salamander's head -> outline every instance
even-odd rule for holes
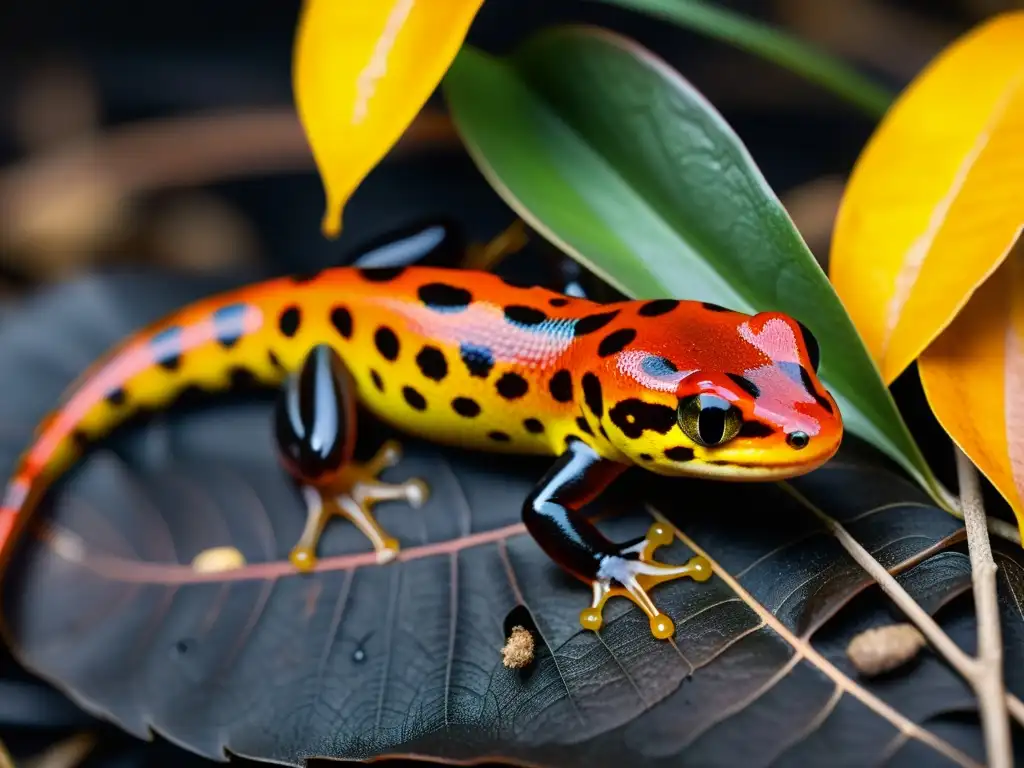
[[[601,359],[601,380],[609,383],[604,394],[606,414],[602,421],[613,445],[638,465],[660,474],[720,477],[736,480],[769,480],[797,476],[820,466],[837,452],[843,431],[840,409],[817,377],[818,346],[808,328],[784,314],[767,312],[751,316],[696,302],[681,302],[671,311],[647,324],[641,303],[633,303],[633,341],[615,353]],[[626,310],[615,326],[631,323]]]

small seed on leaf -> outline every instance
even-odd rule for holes
[[[855,636],[848,646],[847,655],[860,673],[867,676],[874,676],[894,670],[914,658],[925,644],[924,636],[913,625],[906,623],[902,623],[869,629]]]
[[[533,635],[523,627],[518,625],[513,627],[503,650],[503,662],[505,667],[515,669],[526,667],[533,661],[535,645]]]
[[[192,562],[192,567],[196,572],[203,573],[219,572],[238,569],[246,565],[246,560],[244,556],[238,549],[228,546],[207,549],[196,555]]]

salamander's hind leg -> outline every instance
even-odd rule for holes
[[[311,350],[298,372],[288,379],[279,397],[275,417],[277,445],[284,465],[301,485],[308,512],[303,534],[290,555],[291,562],[302,571],[315,567],[317,544],[328,520],[333,514],[347,517],[369,539],[382,563],[394,559],[400,548],[398,542],[379,525],[373,514],[373,506],[379,501],[404,500],[414,507],[421,506],[428,496],[426,484],[417,479],[395,484],[379,481],[378,474],[399,462],[402,453],[396,441],[387,441],[367,463],[359,464],[352,460],[356,434],[356,400],[353,380],[336,352],[327,345],[319,345]]]
[[[658,523],[650,526],[646,538],[618,545],[610,541],[581,513],[581,508],[594,499],[622,472],[625,466],[602,458],[583,442],[574,442],[539,483],[524,505],[523,517],[528,530],[545,552],[558,564],[592,586],[593,596],[591,606],[580,614],[580,622],[585,629],[599,630],[603,624],[602,609],[609,597],[622,596],[631,600],[648,615],[652,634],[659,639],[671,638],[676,630],[671,619],[659,611],[648,591],[657,584],[686,576],[700,582],[711,577],[711,565],[704,557],[696,556],[681,566],[667,565],[653,560],[655,549],[672,541],[671,530]]]

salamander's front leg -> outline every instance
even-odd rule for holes
[[[596,631],[602,627],[602,609],[609,596],[628,597],[648,615],[652,634],[659,639],[671,638],[675,630],[672,620],[659,610],[647,592],[656,584],[686,576],[702,582],[711,576],[710,562],[699,556],[680,566],[666,565],[653,560],[654,550],[672,541],[671,531],[661,524],[653,524],[643,539],[623,544],[612,543],[583,515],[581,508],[596,497],[626,468],[622,465],[602,458],[583,442],[574,442],[543,478],[527,500],[523,510],[524,524],[547,555],[564,568],[592,586],[593,598],[591,606],[582,612],[580,618],[582,627]]]
[[[377,524],[372,509],[378,501],[403,500],[415,507],[421,506],[428,494],[426,485],[416,478],[397,485],[380,481],[377,475],[400,460],[401,450],[397,442],[388,440],[365,465],[352,461],[356,432],[356,406],[353,380],[337,353],[327,345],[319,345],[311,350],[299,371],[287,381],[279,397],[275,418],[277,442],[283,464],[300,483],[308,511],[305,530],[290,556],[292,563],[302,571],[315,567],[317,544],[328,519],[336,514],[346,517],[370,540],[381,563],[394,559],[400,548],[398,542]]]

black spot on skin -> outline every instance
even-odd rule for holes
[[[428,307],[446,310],[461,310],[466,309],[473,299],[472,295],[469,291],[462,288],[438,282],[426,284],[420,287],[417,292],[419,299]]]
[[[88,447],[91,441],[88,435],[83,430],[74,430],[71,434],[70,438],[78,450],[83,450]]]
[[[282,333],[289,338],[294,337],[297,332],[301,322],[301,311],[298,306],[292,305],[285,309],[281,314],[279,320],[279,327]]]
[[[470,398],[466,397],[457,397],[452,402],[452,409],[459,415],[468,418],[476,417],[481,412],[481,408],[477,402]]]
[[[421,351],[417,354],[416,362],[422,374],[427,378],[438,382],[444,379],[448,372],[447,362],[441,350],[433,346],[424,346]]]
[[[702,302],[702,307],[707,310],[715,312],[728,312],[732,310],[730,310],[720,305],[714,303],[708,302]]]
[[[805,346],[807,350],[809,360],[814,371],[817,372],[820,364],[820,349],[816,338],[807,326],[797,320],[797,322],[802,334]]]
[[[271,364],[276,370],[280,371],[284,371],[286,369],[277,354],[272,350],[268,350],[268,357]]]
[[[506,320],[510,322],[528,326],[533,326],[541,324],[547,319],[547,315],[540,310],[531,307],[519,305],[512,305],[505,308],[504,312]]]
[[[406,267],[402,266],[396,266],[394,267],[365,267],[358,270],[361,277],[370,282],[379,283],[388,282],[395,279],[405,271]]]
[[[586,316],[578,320],[575,324],[574,329],[574,333],[577,337],[591,333],[602,328],[610,322],[619,314],[619,310],[613,310],[613,311]]]
[[[641,453],[640,455],[639,453],[639,457],[642,461],[646,461],[648,462],[653,460],[653,456],[649,454],[645,453]]]
[[[532,434],[539,434],[544,432],[544,424],[535,418],[527,418],[523,423],[525,429]]]
[[[340,335],[346,339],[351,339],[353,332],[353,320],[351,312],[346,307],[338,306],[333,309],[330,316],[331,322]]]
[[[500,431],[495,430],[488,433],[488,437],[492,440],[496,442],[508,442],[512,439],[507,433]]]
[[[678,300],[666,299],[660,299],[647,302],[638,309],[638,315],[646,317],[654,317],[666,314],[672,311],[678,307],[680,302]]]
[[[661,434],[667,434],[676,424],[676,410],[666,405],[645,402],[639,399],[631,398],[618,402],[609,412],[609,416],[612,422],[627,437],[633,439],[639,438],[646,429]]]
[[[812,395],[817,402],[824,410],[830,414],[834,413],[831,403],[823,396],[819,392],[814,385],[809,372],[802,365],[800,368],[800,375],[801,381],[808,393]]]
[[[665,457],[673,461],[680,462],[684,462],[692,460],[695,454],[692,448],[684,446],[675,446],[665,450],[664,453]]]
[[[549,300],[549,305],[553,307],[563,307],[569,304],[569,299],[562,297],[556,297]]]
[[[296,284],[304,284],[309,283],[317,279],[320,275],[320,271],[314,271],[316,272],[301,273],[292,275],[291,278],[292,282]]]
[[[379,373],[375,370],[371,368],[370,373],[371,379],[373,384],[378,391],[382,393],[384,392],[384,383],[382,378]]]
[[[771,436],[775,433],[775,429],[765,423],[751,420],[752,421],[744,421],[737,436],[743,438],[762,438]]]
[[[393,362],[397,359],[399,352],[399,342],[397,337],[391,329],[385,326],[381,326],[375,331],[374,340],[376,347],[380,353],[385,359]]]
[[[591,372],[586,372],[582,378],[581,383],[585,401],[588,407],[595,416],[600,417],[603,413],[603,405],[602,390],[600,381],[596,375]]]
[[[176,394],[174,400],[174,404],[179,407],[187,408],[203,404],[208,401],[209,395],[204,389],[197,385],[193,384],[189,384]]]
[[[498,275],[499,279],[506,285],[513,288],[527,288],[534,287],[537,283],[528,277],[523,275]]]
[[[725,374],[739,387],[745,392],[755,399],[760,396],[760,390],[754,382],[740,375],[730,373]]]
[[[598,355],[601,357],[606,357],[617,353],[621,351],[636,338],[637,334],[636,330],[629,328],[624,328],[612,332],[601,341],[598,347]]]
[[[229,374],[230,388],[233,390],[246,390],[255,388],[258,384],[258,380],[252,371],[242,367],[235,367],[230,370]]]
[[[122,388],[118,387],[110,391],[106,396],[106,400],[113,406],[120,406],[124,404],[126,400],[126,391]]]
[[[554,374],[549,383],[549,390],[552,396],[557,402],[564,403],[570,402],[573,397],[572,381],[570,371],[563,369]]]
[[[592,429],[586,419],[581,416],[576,419],[576,423],[578,428],[585,434],[592,436],[594,434]]]
[[[157,361],[158,365],[162,368],[168,371],[175,371],[180,367],[181,355],[175,354]]]
[[[599,424],[598,428],[600,434],[604,439],[609,440],[610,440],[606,431],[603,425]]]
[[[494,365],[494,358],[493,354],[489,348],[482,346],[463,343],[460,348],[460,356],[468,371],[471,376],[481,378],[487,378]]]
[[[528,382],[521,376],[512,372],[507,372],[500,377],[496,383],[496,387],[499,394],[504,398],[510,400],[514,400],[520,398],[528,392]]]
[[[242,334],[238,333],[232,333],[218,336],[217,340],[221,347],[225,349],[230,349],[236,345],[241,338]]]
[[[416,410],[423,411],[426,409],[427,405],[425,398],[416,390],[409,386],[405,386],[402,390],[403,397],[410,406]]]
[[[215,338],[224,349],[230,349],[235,346],[245,333],[244,326],[244,319],[248,308],[243,302],[223,305],[212,313]]]

